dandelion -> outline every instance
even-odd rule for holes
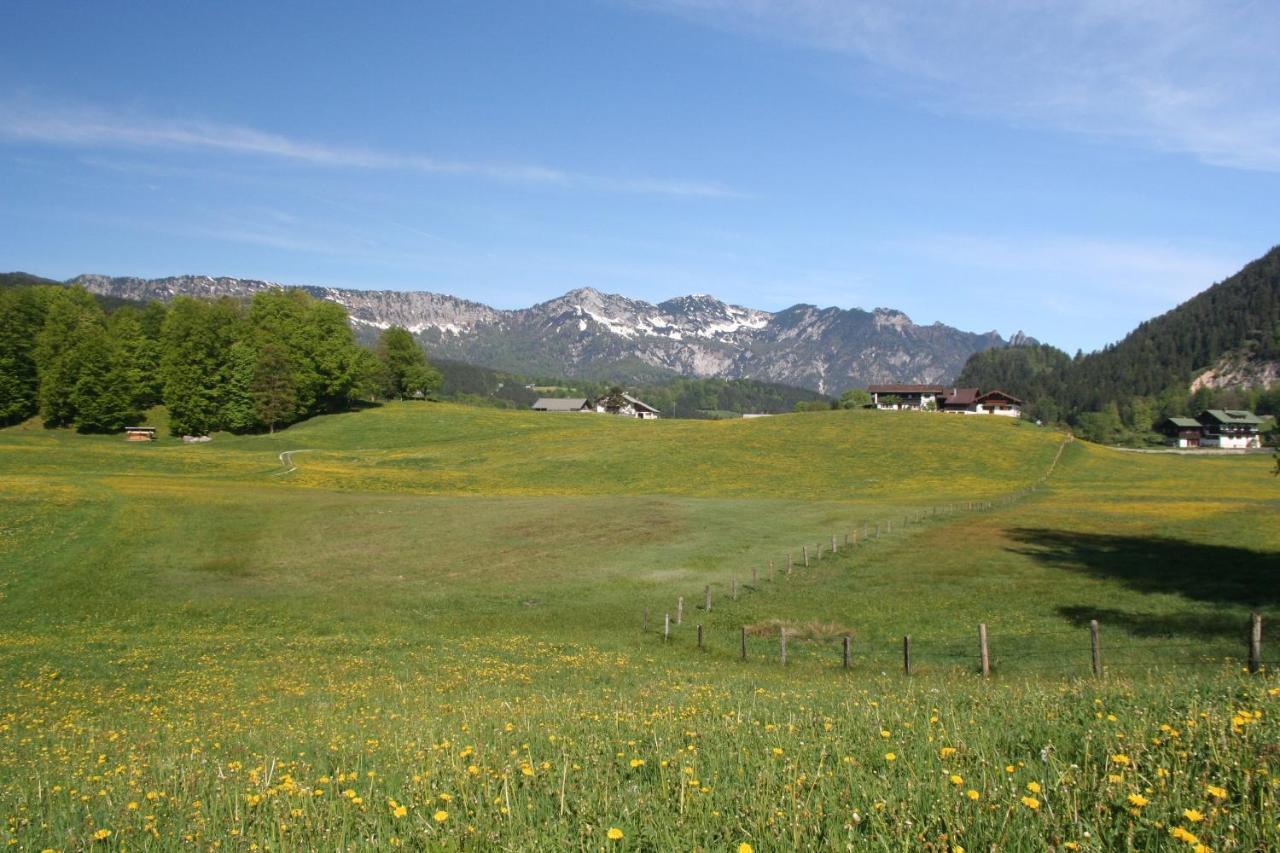
[[[617,841],[624,838],[624,833],[620,828],[612,827],[608,829],[606,834],[608,839],[612,841]]]
[[[884,757],[886,761],[891,762],[896,761],[897,755],[892,752],[887,752]]]
[[[94,833],[93,837],[95,841],[104,841],[112,835],[112,831],[108,829],[99,829]]]
[[[1039,809],[1041,804],[1039,800],[1034,797],[1028,796],[1022,796],[1021,801],[1026,807],[1034,811]]]
[[[1029,792],[1034,793],[1039,793],[1043,790],[1041,786],[1037,781],[1033,781],[1028,783],[1026,787]]]
[[[1225,799],[1227,796],[1227,790],[1222,787],[1210,785],[1206,785],[1205,789],[1208,794],[1217,799]]]
[[[438,823],[443,823],[447,821],[449,817],[448,812],[442,809],[436,811],[433,815],[433,820]]]
[[[1005,770],[1006,773],[1012,774],[1016,772],[1016,767],[1011,764],[1010,765],[1006,765]]]
[[[949,775],[949,780],[951,784],[958,786],[963,784],[964,780],[962,776],[955,774]]]
[[[403,805],[398,805],[392,809],[392,813],[395,818],[404,818],[407,814],[407,808]]]
[[[883,729],[880,732],[880,736],[883,738],[887,738],[891,737],[891,731]]]
[[[957,752],[956,748],[952,747],[942,747],[940,750],[940,757],[944,759],[951,757]]]
[[[1170,835],[1175,839],[1191,845],[1197,845],[1200,843],[1198,837],[1183,827],[1179,826],[1170,829]]]
[[[1129,803],[1138,808],[1142,808],[1149,804],[1149,799],[1137,793],[1130,793],[1127,798]]]
[[[743,842],[738,845],[737,849],[737,853],[754,853],[753,847],[749,843]]]
[[[1188,820],[1194,823],[1200,822],[1204,820],[1204,814],[1196,809],[1191,808],[1183,810],[1183,816]]]
[[[1109,757],[1112,763],[1123,766],[1127,766],[1131,763],[1129,757],[1124,754],[1116,754]]]
[[[969,800],[975,801],[980,798],[980,793],[976,790],[970,789],[965,793]]]
[[[641,767],[645,765],[645,760],[636,758],[632,758],[629,763],[630,767],[634,769]]]
[[[781,756],[784,754],[784,750],[779,747],[773,747],[771,751],[773,756]]]

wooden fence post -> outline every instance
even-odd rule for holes
[[[703,625],[699,623],[696,627],[697,627],[697,648],[702,651],[704,647],[703,638]]]
[[[1103,673],[1102,670],[1102,665],[1099,624],[1097,620],[1091,620],[1089,624],[1091,647],[1091,660],[1092,672],[1095,677],[1101,678]]]
[[[736,601],[738,598],[738,582],[736,576],[732,581],[732,599]]]
[[[787,576],[791,575],[793,570],[793,558],[791,553],[789,552],[787,556]]]
[[[980,623],[979,628],[980,659],[981,663],[981,673],[984,678],[990,677],[990,665],[988,643],[987,627],[985,623]]]
[[[741,659],[745,661],[747,658],[747,627],[743,625],[740,632],[740,649]]]
[[[664,642],[668,641],[670,636],[670,614],[664,614]]]
[[[676,624],[678,625],[682,624],[684,601],[683,595],[677,598],[677,605]]]
[[[780,626],[780,657],[781,665],[785,666],[787,662],[787,643],[785,626]]]
[[[834,533],[831,537],[831,551],[834,556],[837,552],[838,554],[837,543],[837,537]],[[847,536],[846,541],[847,543]]]
[[[808,554],[807,545],[802,545],[803,560],[803,564],[805,568],[809,568],[809,558]]]
[[[911,639],[909,635],[904,635],[903,640],[903,662],[905,675],[911,675]]]
[[[842,639],[842,661],[843,667],[846,671],[850,668],[851,652],[851,638],[849,635],[845,635]]]
[[[1257,673],[1261,668],[1262,622],[1262,614],[1258,612],[1253,612],[1250,618],[1249,649],[1248,669],[1250,673]]]
[[[705,600],[704,603],[704,610],[709,613],[712,608],[712,597],[709,583],[705,588],[704,593]]]
[[[646,607],[643,614],[643,633],[647,633],[649,629],[649,611]]]

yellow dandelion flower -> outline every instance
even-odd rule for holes
[[[608,829],[606,834],[608,839],[612,841],[617,841],[624,838],[624,833],[620,828],[612,827]]]
[[[1149,799],[1137,793],[1128,794],[1128,802],[1136,807],[1141,808],[1149,804]]]
[[[964,780],[962,776],[955,774],[949,775],[949,780],[951,784],[958,786],[963,784]]]
[[[1006,765],[1005,769],[1006,773],[1012,774],[1016,772],[1016,767],[1011,764],[1010,765]]]
[[[94,833],[93,837],[95,841],[104,841],[112,835],[112,831],[108,829],[99,829]]]
[[[891,737],[891,731],[882,729],[880,732],[880,736],[883,738],[887,738]]]
[[[1039,793],[1043,790],[1041,786],[1037,781],[1033,781],[1028,783],[1026,787],[1029,792],[1033,793]]]
[[[952,747],[944,747],[940,749],[940,757],[944,759],[948,758],[956,754],[956,748]]]
[[[737,853],[753,853],[754,849],[749,843],[743,842],[738,845],[737,849]]]
[[[980,798],[980,793],[976,790],[970,789],[966,792],[966,796],[971,800],[975,801]]]
[[[1196,809],[1185,809],[1183,815],[1185,818],[1194,823],[1200,822],[1204,820],[1204,814]]]
[[[403,805],[399,805],[394,807],[392,811],[393,816],[397,818],[404,818],[407,814],[407,808]]]
[[[897,755],[892,752],[887,752],[884,757],[886,761],[891,762],[896,761]]]
[[[1199,841],[1198,837],[1183,827],[1179,826],[1170,829],[1170,835],[1177,840],[1193,845],[1198,845]]]
[[[1210,785],[1206,785],[1205,789],[1208,794],[1217,799],[1225,799],[1227,796],[1227,790],[1222,787]]]
[[[1021,797],[1021,802],[1028,808],[1032,810],[1038,810],[1041,804],[1039,800],[1034,797],[1028,796]]]
[[[637,759],[631,759],[629,763],[631,768],[637,768],[641,767],[645,765],[645,760],[636,758]]]
[[[781,756],[784,754],[784,750],[779,747],[773,747],[771,751],[774,756]]]
[[[448,812],[442,809],[436,811],[433,815],[433,820],[438,823],[443,823],[447,821],[449,817]]]

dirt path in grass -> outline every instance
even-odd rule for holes
[[[290,474],[297,469],[293,462],[293,454],[304,452],[311,452],[311,449],[296,449],[282,452],[277,456],[284,470],[277,472],[271,476],[278,476]]]

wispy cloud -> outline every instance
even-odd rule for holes
[[[1275,62],[1275,46],[1280,43],[1280,5],[1266,0],[980,0],[945,4],[930,0],[631,0],[632,5],[677,14],[712,26],[848,55],[867,71],[872,84],[914,96],[940,110],[995,117],[1019,124],[1130,140],[1155,149],[1190,154],[1209,164],[1280,172],[1280,63]]]
[[[600,191],[684,197],[733,198],[742,194],[714,183],[646,177],[593,175],[533,164],[503,163],[449,159],[369,148],[327,145],[242,126],[191,119],[166,119],[130,112],[115,112],[80,104],[61,104],[27,98],[0,99],[0,139],[92,149],[155,149],[220,152],[292,161],[317,167],[390,171]]]

